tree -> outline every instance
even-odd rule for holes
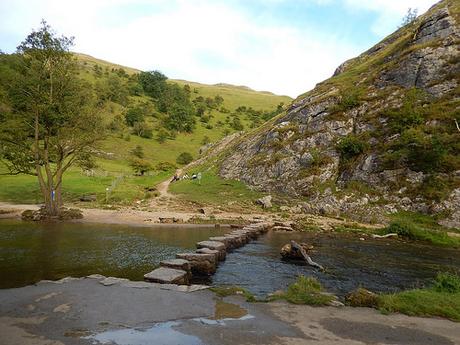
[[[131,127],[133,127],[136,122],[143,122],[144,120],[144,113],[142,108],[138,106],[136,107],[130,108],[126,111],[125,116],[125,120],[127,125]]]
[[[149,72],[141,72],[138,78],[139,82],[143,89],[145,93],[154,99],[157,99],[161,97],[167,87],[168,86],[166,82],[167,78],[165,75],[158,71],[151,71]]]
[[[138,136],[144,138],[149,139],[153,138],[153,131],[151,127],[145,122],[135,122],[133,128],[133,133]]]
[[[147,161],[143,159],[137,158],[133,158],[135,159],[131,160],[130,165],[136,174],[142,176],[147,172],[152,170],[152,168],[151,164]]]
[[[191,154],[187,152],[183,152],[177,157],[176,162],[179,164],[184,165],[188,164],[193,161],[193,157]]]
[[[403,27],[412,23],[417,19],[418,15],[418,9],[409,8],[406,14],[403,18],[400,27]]]
[[[168,116],[165,120],[165,124],[166,128],[170,130],[174,130],[180,132],[187,132],[189,133],[193,131],[195,124],[195,120],[193,115],[190,110],[185,105],[175,104],[170,110]]]
[[[45,204],[45,210],[49,216],[59,216],[62,204],[62,183],[64,173],[81,157],[92,152],[96,143],[103,138],[104,128],[102,119],[94,113],[94,101],[88,85],[83,83],[78,77],[77,63],[69,49],[72,45],[74,38],[58,37],[44,20],[40,29],[29,34],[17,49],[19,63],[13,67],[15,74],[8,85],[8,93],[11,104],[11,111],[7,112],[0,128],[0,158],[12,174],[24,173],[36,175]]]

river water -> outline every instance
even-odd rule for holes
[[[260,296],[286,287],[300,274],[318,277],[327,291],[342,295],[360,286],[376,291],[389,292],[420,286],[430,281],[438,271],[458,271],[460,267],[460,250],[384,239],[362,241],[355,236],[341,234],[285,233],[269,233],[227,255],[226,261],[220,264],[216,274],[208,281],[215,285],[239,285]],[[176,253],[194,250],[196,242],[225,233],[229,229],[209,227],[159,226],[138,227],[122,225],[71,223],[31,223],[12,220],[0,220],[0,288],[8,288],[28,285],[46,279],[55,280],[68,276],[79,277],[97,273],[107,276],[123,277],[133,280],[142,280],[144,274],[150,271],[162,260],[175,257]],[[311,253],[312,258],[326,268],[326,272],[320,272],[299,262],[285,262],[280,259],[279,249],[292,239],[314,245],[315,250]]]
[[[282,233],[281,233],[270,233],[228,255],[224,264],[220,266],[213,278],[213,283],[217,285],[236,284],[246,288],[256,295],[261,296],[280,289],[284,289],[295,280],[296,275],[304,275],[316,277],[320,281],[327,291],[335,293],[341,296],[359,287],[363,287],[376,292],[394,292],[410,288],[419,287],[430,282],[440,271],[460,272],[460,250],[412,242],[408,243],[392,239],[371,239],[367,238],[363,241],[355,235],[347,234]],[[284,244],[289,243],[291,239],[313,245],[314,249],[310,254],[313,260],[325,267],[325,271],[321,272],[301,262],[287,262],[280,260],[279,250]]]
[[[195,250],[196,242],[207,239],[212,236],[218,236],[229,230],[209,227],[160,226],[138,227],[123,225],[75,223],[45,223],[25,222],[14,220],[0,220],[0,288],[25,286],[45,279],[54,280],[69,276],[78,277],[94,274],[127,278],[131,280],[143,280],[143,275],[152,270],[163,260],[175,257],[177,253]]]

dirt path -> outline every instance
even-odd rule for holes
[[[173,195],[169,193],[169,187],[172,182],[173,177],[168,178],[168,179],[157,185],[157,189],[160,194],[159,197],[162,198],[170,198],[174,197]],[[177,169],[175,173],[175,176],[181,176],[183,169]]]

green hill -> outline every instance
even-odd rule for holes
[[[204,118],[196,117],[196,124],[192,133],[179,132],[175,133],[168,132],[169,137],[162,142],[157,139],[159,132],[164,131],[163,121],[166,115],[159,112],[154,101],[140,89],[136,79],[139,70],[111,63],[85,54],[75,53],[80,67],[79,73],[82,79],[90,83],[99,102],[98,112],[102,114],[107,126],[111,128],[96,155],[97,168],[88,176],[82,173],[80,168],[74,167],[64,176],[64,191],[66,200],[76,200],[83,194],[97,194],[99,201],[105,201],[107,187],[111,187],[110,203],[130,204],[135,199],[142,199],[150,194],[145,192],[145,187],[151,187],[167,177],[171,172],[179,154],[189,152],[194,158],[198,158],[200,148],[204,143],[215,142],[238,130],[246,130],[255,125],[262,123],[264,119],[255,119],[259,114],[275,112],[280,103],[289,104],[292,100],[286,96],[280,96],[265,92],[258,92],[245,87],[235,86],[225,84],[209,85],[179,80],[168,80],[167,83],[175,83],[182,88],[188,84],[192,101],[199,97],[208,98],[222,97],[223,101],[219,108],[206,110]],[[40,202],[36,179],[32,176],[4,176],[0,177],[0,201]],[[133,134],[133,129],[124,123],[124,116],[127,110],[140,106],[145,112],[145,121],[152,131],[151,138],[144,138]],[[129,162],[133,156],[131,152],[136,146],[141,146],[147,161],[155,168],[147,177],[134,177]],[[234,114],[238,107],[260,111],[250,116],[244,112]],[[234,116],[239,117],[242,128],[235,129],[231,126]],[[0,167],[0,172],[6,172],[5,168]]]

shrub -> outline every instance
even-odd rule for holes
[[[168,171],[175,170],[177,167],[173,164],[169,162],[159,162],[155,167],[156,170],[159,171]]]
[[[311,277],[299,276],[295,283],[291,284],[288,288],[287,292],[280,296],[290,302],[295,304],[320,305],[326,305],[334,299],[334,296],[322,293],[322,286],[316,279]]]
[[[344,95],[342,95],[340,100],[338,104],[334,105],[329,109],[330,113],[334,113],[343,112],[354,108],[358,106],[359,106],[360,102],[359,100],[359,96],[357,92],[351,92]]]
[[[188,164],[193,161],[193,157],[190,153],[186,152],[183,152],[177,157],[176,162],[181,165],[184,165]]]
[[[355,307],[377,307],[379,302],[378,297],[378,295],[367,290],[362,288],[358,288],[346,296],[346,304]]]
[[[360,155],[368,149],[368,144],[362,139],[354,135],[350,134],[342,139],[337,145],[337,149],[340,153],[343,159],[348,160]]]
[[[135,148],[130,151],[131,154],[138,158],[144,158],[145,154],[144,153],[143,147],[139,145],[138,144]]]
[[[152,168],[151,164],[147,161],[142,159],[136,158],[135,157],[130,163],[131,168],[133,169],[135,173],[142,176],[147,172],[151,170],[152,170]]]
[[[346,110],[352,109],[360,105],[358,94],[356,93],[350,93],[344,96],[343,96],[341,101],[340,104],[343,109]]]
[[[133,128],[133,134],[143,138],[151,139],[153,136],[152,128],[145,122],[135,122]]]
[[[455,293],[460,293],[460,278],[457,274],[445,273],[438,273],[438,274],[435,279],[434,286],[433,285],[434,290],[438,292]]]

